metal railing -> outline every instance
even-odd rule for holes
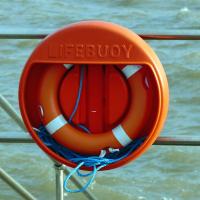
[[[161,136],[163,137],[158,137],[154,144],[155,145],[171,145],[192,146],[200,146],[200,137],[175,136],[171,137],[165,137]],[[54,164],[56,175],[56,200],[64,200],[63,183],[63,179],[64,173],[69,175],[69,169],[65,166],[50,158]],[[17,182],[9,175],[2,169],[0,167],[0,178],[3,180],[20,195],[25,199],[30,200],[35,200],[37,199],[21,185]],[[140,34],[140,38],[141,37],[146,40],[200,40],[200,35],[177,35],[155,34]],[[25,127],[20,115],[16,112],[10,103],[0,94],[0,106],[18,125],[23,131],[26,131]],[[0,39],[42,39],[44,38],[49,34],[0,34]],[[0,143],[35,143],[31,138],[0,138]],[[96,200],[97,198],[88,190],[82,193],[90,200]],[[82,188],[82,183],[75,177],[73,175],[71,179],[78,188]]]
[[[54,165],[56,173],[56,200],[62,200],[64,199],[63,186],[63,177],[64,173],[69,175],[70,171],[68,168],[49,157],[54,163]],[[9,102],[0,93],[0,107],[14,120],[23,131],[27,131],[21,118]],[[8,176],[4,179],[3,174],[0,173],[0,177],[4,180],[9,180],[5,181],[16,191],[26,199],[28,200],[32,200],[33,199],[29,197],[33,196],[27,191],[21,185],[15,181],[10,179],[9,178]],[[30,138],[0,138],[0,142],[3,143],[21,143],[22,141],[26,143],[34,143],[34,141]],[[87,190],[82,193],[90,200],[96,200],[97,198],[88,190]],[[82,183],[75,177],[73,175],[71,179],[75,185],[79,188],[82,188]],[[29,193],[28,197],[24,192],[24,190],[27,194]],[[11,182],[15,184],[10,184]],[[15,142],[18,141],[20,142]],[[22,188],[23,188],[23,192],[22,189]]]
[[[200,40],[200,35],[182,35],[162,34],[139,34],[140,37],[146,40]],[[47,34],[0,34],[0,39],[42,39],[49,35]]]

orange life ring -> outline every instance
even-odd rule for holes
[[[41,123],[45,126],[48,131],[56,141],[71,150],[86,155],[98,155],[101,149],[105,149],[108,147],[117,148],[121,148],[137,138],[145,137],[144,141],[138,148],[122,159],[103,168],[103,170],[112,169],[123,165],[135,159],[144,153],[154,142],[158,136],[163,126],[167,116],[169,96],[167,79],[162,65],[154,52],[145,41],[141,39],[138,35],[123,27],[111,23],[98,21],[82,21],[84,22],[75,23],[61,29],[44,39],[33,52],[27,62],[22,74],[19,87],[19,101],[21,114],[27,129],[37,144],[49,155],[59,162],[75,168],[77,164],[59,154],[46,146],[33,127],[39,127]],[[125,113],[116,124],[116,126],[106,130],[96,134],[87,134],[71,126],[67,121],[67,116],[63,109],[63,104],[59,96],[66,96],[64,90],[58,91],[61,86],[62,82],[66,77],[68,70],[64,65],[66,63],[79,66],[86,63],[91,68],[95,65],[108,67],[113,65],[123,72],[129,87],[126,98],[130,97],[129,106]],[[92,169],[84,165],[82,169],[90,170]],[[136,72],[134,66],[141,66]],[[38,106],[41,106],[41,113],[38,112]]]
[[[57,96],[60,83],[67,70],[65,67],[50,65],[45,72],[42,80],[40,84],[39,97],[39,104],[42,109],[42,120],[47,130],[57,142],[70,149],[73,151],[83,154],[88,154],[98,155],[100,151],[109,147],[114,148],[119,148],[127,146],[131,141],[138,137],[138,132],[140,131],[144,124],[147,114],[148,99],[147,95],[149,84],[148,86],[144,84],[144,70],[140,69],[140,67],[128,65],[120,68],[128,80],[130,88],[130,92],[131,98],[130,104],[129,111],[123,120],[118,126],[111,130],[100,134],[85,134],[84,132],[80,131],[69,124],[63,115],[58,104]],[[134,95],[135,91],[137,91],[137,95]]]

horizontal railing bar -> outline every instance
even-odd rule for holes
[[[0,39],[41,39],[45,38],[48,34],[0,34]]]
[[[35,143],[33,139],[29,138],[0,138],[0,143],[17,143],[15,144],[20,143],[26,143],[24,144],[29,143]]]
[[[139,34],[139,36],[146,40],[200,40],[200,35],[166,35],[150,34]]]
[[[146,40],[200,40],[200,35],[187,35],[165,34],[139,34],[139,36]],[[42,39],[49,35],[47,34],[13,34],[7,33],[9,34],[0,34],[0,39]]]
[[[168,145],[185,146],[200,146],[200,137],[196,137],[178,136],[168,137],[160,136],[162,137],[158,137],[158,138],[153,145]],[[34,143],[34,140],[30,138],[0,138],[0,143]]]
[[[160,137],[155,141],[154,145],[167,145],[184,146],[200,146],[200,137],[196,136],[197,137],[193,136],[192,137],[184,136],[174,136],[172,137]]]

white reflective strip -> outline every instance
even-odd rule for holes
[[[63,115],[60,115],[58,116],[48,123],[45,127],[50,134],[53,134],[62,127],[68,123],[65,119]]]
[[[73,65],[74,64],[64,64],[65,68],[70,69]]]
[[[132,140],[127,134],[121,125],[118,125],[116,128],[112,129],[113,134],[118,141],[122,146],[125,146],[129,144]]]
[[[139,70],[143,67],[142,66],[136,65],[127,65],[126,67],[122,69],[122,71],[128,80],[128,78],[129,78]]]

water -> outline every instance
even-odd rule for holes
[[[12,1],[0,0],[0,32],[18,33],[51,32],[69,23],[86,19],[97,19],[111,21],[125,26],[137,32],[154,33],[170,32],[177,33],[199,33],[200,23],[200,0],[188,0],[183,1],[175,0],[164,1],[154,0],[150,1],[146,0],[104,1],[97,0],[86,3],[80,0],[74,1],[48,0],[50,1],[32,0],[33,1],[18,0]],[[107,172],[103,172],[99,173],[92,187],[92,192],[100,199],[108,200],[113,199],[120,200],[124,199],[131,200],[195,200],[200,198],[199,147],[162,147],[154,146],[143,156],[132,163],[122,168]],[[199,66],[200,60],[200,41],[151,41],[150,44],[156,52],[164,66],[168,77],[170,90],[170,105],[168,118],[162,133],[169,136],[180,135],[194,136],[199,134],[200,128],[200,70]],[[43,200],[50,199],[54,199],[55,192],[54,181],[54,171],[51,163],[40,149],[35,145],[7,145],[0,144],[0,167],[2,167],[34,194],[37,198]],[[29,55],[39,42],[39,40],[0,40],[0,93],[4,95],[18,111],[18,104],[17,95],[19,78],[23,67]],[[1,110],[0,113],[0,136],[24,135],[12,120]],[[4,183],[0,180],[0,200],[14,199],[22,199]],[[84,199],[83,194],[69,194],[66,199]]]

